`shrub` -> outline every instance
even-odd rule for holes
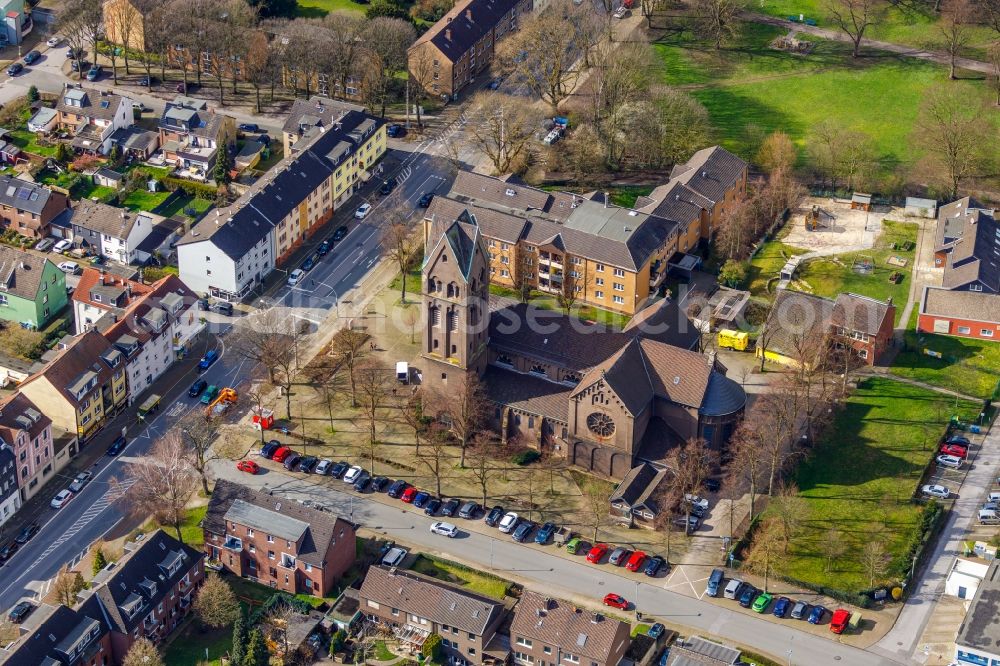
[[[38,89],[35,85],[31,85],[27,92],[27,97],[28,101],[33,103],[38,101],[40,99],[40,95]]]
[[[742,285],[746,278],[746,264],[729,258],[723,265],[719,273],[719,281],[729,287],[736,288]]]
[[[425,640],[421,648],[421,653],[430,660],[437,663],[440,659],[442,637],[436,633],[431,633]]]
[[[179,189],[192,196],[210,199],[214,199],[217,193],[217,186],[209,184],[191,181],[175,177],[167,176],[160,181],[168,190],[172,191]]]
[[[541,452],[531,449],[517,452],[512,458],[512,462],[520,466],[527,466],[541,458]]]

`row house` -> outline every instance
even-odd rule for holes
[[[71,145],[74,150],[85,153],[106,155],[112,150],[112,136],[116,131],[123,130],[133,125],[134,119],[132,100],[109,92],[84,90],[81,86],[67,85],[56,105],[58,115],[57,124],[60,129],[73,135]]]
[[[456,99],[459,92],[475,80],[477,76],[487,70],[493,59],[496,42],[517,29],[520,17],[533,10],[533,0],[460,0],[408,49],[408,70],[411,77],[428,92],[444,99]]]
[[[629,624],[601,613],[586,610],[569,602],[545,596],[537,592],[526,590],[515,608],[510,628],[510,641],[514,664],[521,666],[616,666],[621,663],[631,643]]]
[[[75,610],[65,606],[57,606],[46,617],[6,648],[9,664],[34,664],[46,666],[106,666],[115,663],[109,625],[97,608]],[[48,607],[44,606],[34,613],[40,613]]]
[[[0,529],[22,505],[22,501],[17,479],[17,469],[16,458],[13,448],[6,442],[0,442]]]
[[[113,663],[122,663],[132,643],[144,636],[155,644],[159,644],[175,630],[189,613],[195,596],[205,577],[203,554],[162,531],[158,530],[141,541],[125,543],[125,553],[121,559],[111,563],[96,575],[77,612],[88,617],[97,617],[109,627]]]
[[[340,517],[220,479],[216,483],[203,524],[206,554],[229,572],[289,593],[327,596],[355,561],[355,527]]]
[[[0,442],[9,447],[15,457],[17,487],[19,491],[21,503],[26,501],[36,494],[41,487],[68,463],[69,455],[64,443],[53,441],[52,421],[37,405],[21,393],[16,393],[0,402]]]
[[[52,318],[59,314],[67,304],[65,273],[44,255],[0,244],[0,319],[31,329],[44,328]]]
[[[107,270],[103,267],[99,268],[85,267],[75,290],[72,295],[76,331],[78,335],[93,328],[103,331],[122,318],[126,310],[140,298],[151,291],[151,286]]]
[[[350,111],[364,112],[363,106],[348,103],[321,96],[313,96],[308,99],[295,99],[282,128],[282,144],[285,156],[291,154],[293,145],[302,140],[312,139],[320,133],[331,127]]]
[[[417,654],[428,635],[435,634],[441,636],[446,662],[458,665],[492,663],[505,663],[509,655],[505,642],[497,634],[506,614],[503,602],[412,572],[372,565],[368,571],[359,592],[360,612],[373,624],[391,631],[401,644]]]
[[[158,124],[160,145],[166,162],[178,168],[183,176],[205,181],[212,179],[219,150],[229,150],[236,143],[236,126],[233,118],[210,109],[205,101],[182,96],[178,96],[166,105]]]
[[[39,239],[49,236],[51,231],[50,226],[54,219],[70,207],[70,198],[66,195],[49,189],[41,185],[8,175],[0,175],[0,221],[4,229],[8,229],[28,238]]]
[[[85,442],[127,405],[127,383],[125,367],[125,356],[97,331],[88,330],[71,341],[41,370],[20,384],[19,391],[34,403],[45,406],[45,413],[52,419],[53,427],[76,437],[80,443]]]
[[[205,217],[179,241],[177,247],[180,278],[196,292],[227,300],[241,300],[311,236],[330,220],[335,210],[343,206],[372,174],[373,166],[386,152],[385,121],[361,112],[349,111],[329,126],[323,125],[308,141],[300,139],[295,150],[258,181],[232,205]]]
[[[74,245],[123,264],[144,263],[150,259],[149,253],[143,251],[146,239],[165,223],[164,218],[150,213],[115,207],[95,201],[84,199],[76,203],[71,212],[70,220],[73,231]]]

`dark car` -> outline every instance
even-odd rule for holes
[[[427,208],[431,203],[434,197],[434,193],[429,192],[422,195],[418,201],[418,206],[422,208]]]
[[[552,536],[556,529],[556,525],[551,522],[546,522],[541,528],[534,538],[535,542],[542,545],[546,544]]]
[[[23,59],[25,64],[30,65],[32,64],[41,58],[41,53],[36,50],[32,50],[25,54]]]
[[[211,310],[217,313],[222,314],[228,316],[232,316],[234,309],[232,304],[226,301],[218,301],[211,305]]]
[[[339,479],[343,477],[346,472],[350,469],[350,464],[345,461],[340,461],[334,465],[331,469],[329,474],[334,478]]]
[[[197,380],[190,388],[188,392],[189,397],[197,397],[206,389],[208,385],[207,381],[203,380]]]
[[[147,87],[151,86],[156,81],[155,77],[150,77],[143,75],[138,81],[139,86]]]
[[[406,134],[406,130],[404,126],[400,124],[391,124],[386,128],[387,136],[395,138],[403,136]]]
[[[959,435],[952,435],[946,439],[945,444],[955,444],[963,446],[967,448],[971,447],[971,441],[967,438],[963,436]]]
[[[388,496],[397,500],[409,486],[409,484],[402,480],[397,480],[391,484],[387,492]]]
[[[199,362],[198,369],[199,372],[207,370],[218,358],[218,352],[215,350],[208,350]]]
[[[6,73],[10,76],[16,76],[24,70],[24,66],[20,63],[15,62],[8,66]]]
[[[420,491],[416,493],[413,499],[413,505],[417,508],[423,508],[432,497],[430,493],[426,491]]]
[[[66,54],[66,58],[70,60],[74,60],[84,55],[85,49],[81,47],[77,48],[69,48]]]
[[[0,563],[6,562],[19,548],[19,544],[15,541],[11,541],[0,547]]]
[[[303,262],[300,268],[304,271],[308,272],[308,271],[312,270],[315,266],[315,256],[310,256]]]
[[[303,459],[301,455],[293,453],[285,459],[283,464],[286,470],[291,471],[295,469],[299,465]]]
[[[382,476],[378,476],[371,480],[371,488],[373,492],[384,492],[389,485],[390,481],[387,477]]]
[[[119,436],[111,445],[107,450],[107,455],[112,456],[117,456],[125,448],[127,441],[125,436]]]
[[[71,64],[71,68],[73,72],[78,72],[86,70],[90,65],[89,61],[82,59],[73,60]]]
[[[103,71],[103,67],[101,65],[94,63],[90,68],[87,73],[86,77],[88,81],[96,81],[102,75]]]
[[[258,125],[253,123],[241,123],[238,127],[239,131],[249,133],[257,133],[260,131]]]
[[[426,515],[431,516],[435,515],[442,505],[442,503],[440,499],[432,497],[426,503],[424,507],[424,511]]]
[[[331,248],[331,240],[323,240],[317,248],[317,254],[322,257],[328,253]]]
[[[492,79],[488,84],[488,89],[493,91],[498,90],[501,84],[502,83],[500,79]]]
[[[491,527],[496,527],[505,514],[506,512],[504,508],[498,505],[490,510],[485,519],[486,524]]]
[[[345,224],[336,229],[332,237],[333,241],[337,242],[341,240],[346,236],[348,232],[348,228]]]
[[[260,452],[260,456],[264,458],[270,459],[276,450],[281,447],[281,443],[276,440],[271,440],[262,447]]]
[[[709,492],[716,492],[720,490],[721,486],[721,482],[719,479],[711,478],[707,478],[702,482],[702,486]]]
[[[381,195],[386,196],[388,195],[395,189],[396,183],[395,179],[384,181],[380,187],[379,191]]]
[[[474,519],[479,512],[481,507],[477,502],[469,501],[462,505],[458,513],[459,517],[466,519]]]
[[[305,456],[299,464],[299,471],[308,473],[312,473],[315,468],[319,463],[319,459],[314,456]]]
[[[17,544],[22,545],[26,544],[40,529],[40,525],[36,522],[32,522],[24,527],[21,530],[15,540]]]
[[[659,638],[663,634],[665,630],[665,626],[660,623],[654,623],[647,631],[647,635],[654,640]]]
[[[443,503],[440,511],[441,515],[446,517],[450,517],[454,516],[459,507],[460,501],[457,499],[452,498]]]
[[[787,613],[791,605],[791,600],[786,597],[779,597],[776,601],[772,611],[773,615],[783,619]]]
[[[529,521],[524,521],[516,527],[512,534],[512,538],[517,542],[524,542],[533,530],[535,526],[533,522]]]
[[[666,564],[666,560],[661,556],[657,555],[650,558],[645,565],[643,571],[646,576],[655,577]]]
[[[266,146],[270,145],[271,137],[266,133],[262,133],[255,139]]]
[[[366,471],[362,471],[353,485],[355,492],[364,493],[371,484],[371,477]]]
[[[825,607],[817,605],[812,610],[809,614],[807,619],[808,623],[813,624],[819,624],[822,620],[826,612]]]
[[[739,606],[746,608],[750,608],[753,602],[761,592],[751,585],[747,585],[744,589],[739,599]]]
[[[8,618],[12,623],[22,623],[35,608],[35,605],[30,602],[25,600],[18,603],[9,611]]]

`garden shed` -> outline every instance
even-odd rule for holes
[[[870,194],[854,192],[851,201],[851,209],[858,210],[870,211],[872,204],[872,195]]]

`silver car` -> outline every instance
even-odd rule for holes
[[[92,472],[87,471],[77,474],[69,487],[69,490],[74,493],[79,493],[90,480],[92,476]]]
[[[809,604],[802,601],[797,601],[794,606],[790,614],[793,619],[804,619],[808,614],[809,608]]]
[[[615,566],[623,566],[631,551],[623,547],[616,547],[609,557],[609,563]]]

